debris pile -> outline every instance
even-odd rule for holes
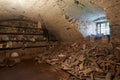
[[[51,46],[49,47],[47,52],[36,57],[36,59],[39,63],[44,61],[52,65],[54,65],[68,73],[76,78],[76,79],[81,80],[120,80],[120,48],[112,48],[114,47],[110,44],[106,45],[94,43],[87,43],[81,44],[73,43],[73,44],[68,46],[62,45],[57,45]]]

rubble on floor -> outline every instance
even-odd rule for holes
[[[57,66],[58,68],[63,70],[71,75],[75,77],[76,78],[71,80],[75,80],[108,80],[120,80],[120,47],[113,47],[111,43],[107,44],[102,44],[98,42],[99,43],[89,43],[91,42],[84,43],[84,42],[80,44],[76,43],[74,43],[70,45],[52,45],[48,47],[47,52],[44,52],[44,54],[38,54],[35,58],[38,62],[39,63],[44,62],[44,61],[51,65]]]

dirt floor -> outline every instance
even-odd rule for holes
[[[18,64],[15,66],[10,68],[6,68],[0,69],[0,80],[61,80],[59,79],[60,77],[57,71],[54,70],[53,67],[47,64],[38,64],[33,61],[34,60],[28,60],[23,62],[19,64]]]

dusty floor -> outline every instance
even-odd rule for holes
[[[28,62],[28,60],[23,62],[19,64],[18,64],[15,66],[11,68],[8,68],[0,69],[0,80],[59,80],[59,74],[53,69],[54,68],[46,64],[39,64],[39,65],[34,62],[35,61],[29,60]]]

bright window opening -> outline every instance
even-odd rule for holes
[[[97,23],[97,34],[100,35],[104,35],[102,36],[106,35],[110,35],[110,29],[109,22],[101,22]]]

